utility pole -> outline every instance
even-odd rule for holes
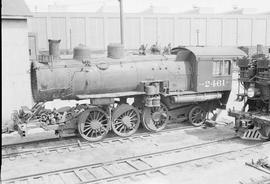
[[[123,21],[124,23],[123,16],[123,9],[122,0],[119,0],[120,8],[120,32],[121,40],[121,44],[124,45],[124,34]]]

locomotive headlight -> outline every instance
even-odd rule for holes
[[[247,96],[250,98],[254,97],[255,95],[255,88],[248,88],[247,92]]]
[[[260,95],[260,90],[258,88],[250,87],[249,89],[248,87],[247,93],[246,93],[249,98],[252,98],[256,96]]]

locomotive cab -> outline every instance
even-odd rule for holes
[[[230,93],[232,82],[232,67],[233,63],[239,58],[246,56],[244,52],[234,47],[178,47],[174,49],[174,53],[177,54],[177,60],[179,59],[189,61],[193,66],[191,86],[192,84],[192,90],[199,93],[222,92],[222,96],[221,101],[224,105],[226,104]]]
[[[182,59],[193,63],[193,68],[194,66],[193,73],[194,77],[193,78],[193,90],[197,92],[225,91],[230,91],[231,87],[232,75],[232,66],[233,62],[237,60],[237,59],[246,55],[244,52],[236,48],[216,47],[191,47],[193,48],[188,47],[184,48],[178,46],[177,59]]]

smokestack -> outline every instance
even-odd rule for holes
[[[60,58],[60,52],[59,45],[61,40],[52,40],[50,39],[48,40],[49,44],[49,55],[52,55],[54,59],[55,58]]]

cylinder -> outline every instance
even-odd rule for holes
[[[146,97],[145,100],[145,106],[148,107],[152,107],[153,106],[152,101],[153,103],[153,99],[150,97]]]
[[[152,101],[152,105],[155,107],[159,107],[160,105],[160,98],[161,97],[157,96],[153,98]]]
[[[190,95],[176,96],[172,96],[172,102],[175,103],[183,103],[194,102],[198,102],[210,100],[220,99],[222,98],[222,94],[220,93],[208,93],[206,94],[198,94]]]
[[[49,40],[51,39],[48,40],[49,44],[49,55],[51,55],[55,58],[59,58],[60,56],[60,52],[59,45],[61,40]]]
[[[155,88],[156,92],[156,94],[159,94],[160,90],[160,83],[154,83]]]
[[[124,48],[122,44],[116,43],[112,43],[108,45],[107,49],[108,55],[106,55],[110,58],[115,59],[120,59],[124,57]]]

